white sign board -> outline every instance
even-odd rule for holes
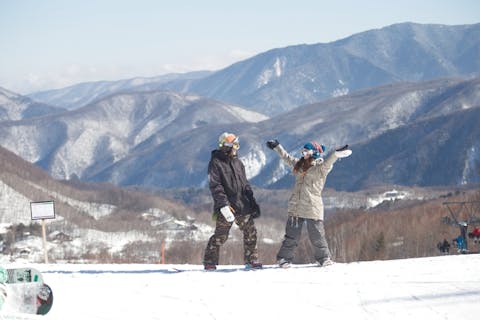
[[[32,202],[30,203],[31,211],[31,219],[34,220],[51,219],[55,219],[54,202],[52,201],[44,201],[40,202]]]

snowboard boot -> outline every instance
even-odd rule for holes
[[[280,268],[289,268],[291,266],[291,262],[283,258],[282,258],[278,260],[277,263],[278,264]]]
[[[262,263],[258,262],[254,261],[256,262],[250,262],[245,264],[245,269],[249,270],[252,269],[262,269],[263,267]]]
[[[207,271],[212,271],[216,270],[216,265],[214,264],[204,264],[204,270]]]
[[[323,261],[322,262],[318,261],[319,266],[324,267],[330,266],[334,264],[334,261],[329,258],[328,258]]]

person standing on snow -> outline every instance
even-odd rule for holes
[[[244,239],[244,260],[246,268],[262,268],[262,264],[258,262],[257,239],[257,231],[253,219],[260,216],[260,209],[254,197],[252,189],[246,177],[245,169],[243,163],[237,158],[237,152],[240,146],[238,137],[232,133],[226,132],[220,135],[218,149],[212,151],[208,168],[209,186],[214,202],[214,216],[216,221],[216,225],[214,233],[210,238],[206,248],[203,262],[205,270],[215,270],[219,260],[219,252],[220,246],[224,244],[228,238],[229,231],[234,221],[243,233]]]
[[[324,219],[324,208],[321,194],[325,184],[327,176],[332,169],[335,162],[338,158],[348,157],[352,151],[348,149],[348,145],[338,149],[333,152],[324,160],[320,157],[325,151],[326,147],[315,142],[308,142],[303,146],[302,157],[299,159],[287,153],[281,144],[276,139],[267,141],[267,146],[278,153],[281,158],[289,165],[293,168],[293,173],[295,177],[295,184],[288,205],[288,216],[284,239],[281,247],[277,255],[277,262],[280,267],[288,268],[292,262],[294,257],[294,251],[298,244],[302,229],[303,224],[306,223],[310,241],[314,248],[315,259],[320,266],[325,266],[333,264],[326,239],[323,221]]]

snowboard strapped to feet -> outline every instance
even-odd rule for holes
[[[205,264],[204,266],[204,270],[209,271],[213,271],[217,269],[215,264]]]
[[[53,303],[53,294],[52,290],[48,285],[44,283],[42,274],[37,269],[25,267],[13,268],[4,268],[0,267],[0,281],[6,290],[3,303],[0,307],[3,311],[7,309],[10,312],[45,315],[50,311]]]
[[[258,270],[263,268],[263,267],[262,263],[258,262],[249,262],[251,263],[246,263],[245,266],[244,270]],[[217,266],[213,264],[204,264],[204,270],[207,271],[213,271],[217,270]]]
[[[277,263],[280,268],[284,268],[285,269],[290,267],[291,266],[291,262],[283,258],[281,258],[281,259],[277,261]]]
[[[262,263],[258,262],[249,262],[251,263],[246,263],[245,265],[245,269],[247,270],[251,270],[262,269],[263,267]]]

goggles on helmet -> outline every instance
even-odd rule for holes
[[[232,142],[228,142],[226,141],[222,144],[224,145],[222,146],[231,147],[236,150],[240,149],[240,146],[239,139],[237,136]]]
[[[221,134],[219,138],[219,147],[223,147],[232,148],[236,150],[238,150],[240,148],[239,139],[236,135],[232,133],[225,132]]]

